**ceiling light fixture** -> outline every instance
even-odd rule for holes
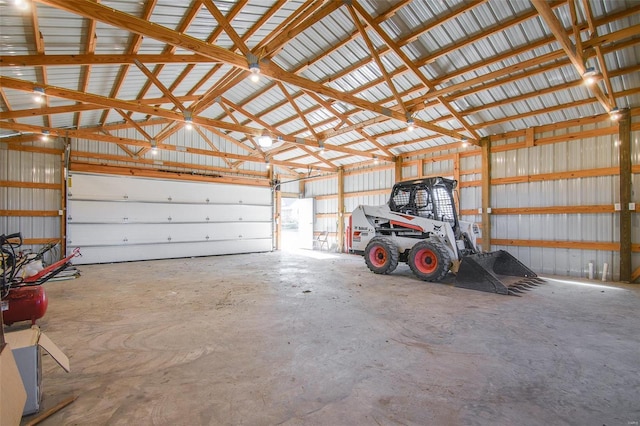
[[[193,127],[192,115],[191,111],[185,110],[183,114],[184,115],[185,127],[187,130],[191,130]]]
[[[264,148],[268,148],[272,146],[273,141],[271,135],[269,134],[267,130],[263,130],[262,134],[257,138],[258,143],[260,147]]]
[[[462,144],[461,146],[464,148],[467,148],[469,145],[468,139],[466,138],[464,138],[461,140]]]
[[[410,117],[407,121],[407,131],[411,132],[415,130],[415,124],[413,119],[411,118]]]
[[[157,144],[156,140],[155,139],[151,139],[151,151],[152,155],[156,155],[158,151]]]
[[[266,168],[269,169],[270,169],[271,166],[269,157],[265,157]]]
[[[325,147],[324,142],[324,140],[319,140],[318,143],[320,151],[324,151]]]
[[[250,65],[249,69],[251,73],[250,80],[255,83],[257,83],[260,79],[260,69],[258,63],[253,63],[255,64],[250,64]]]
[[[585,71],[582,76],[585,84],[588,85],[593,85],[595,82],[597,73],[594,67],[587,67]]]
[[[261,72],[259,64],[258,58],[256,55],[252,54],[248,54],[247,59],[249,70],[251,74],[250,76],[250,80],[255,83],[259,82],[260,76],[260,72]]]
[[[379,163],[378,157],[377,155],[373,155],[374,163],[374,165],[378,165]]]
[[[14,0],[14,5],[20,10],[25,11],[29,9],[29,4],[25,1],[27,0]]]
[[[609,111],[610,119],[614,121],[618,121],[621,117],[620,111],[618,107],[614,107]]]
[[[44,143],[45,142],[49,141],[49,137],[50,133],[48,130],[43,130],[42,133],[41,139]]]
[[[45,97],[45,92],[44,88],[38,87],[34,87],[33,91],[34,95],[34,101],[39,104],[44,103]]]

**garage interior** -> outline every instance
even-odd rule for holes
[[[632,425],[640,422],[640,338],[637,334],[640,268],[639,184],[640,166],[640,3],[634,0],[323,1],[319,0],[144,0],[29,0],[0,2],[0,235],[22,234],[20,250],[35,253],[49,246],[44,265],[68,258],[80,273],[38,284],[47,291],[48,309],[36,324],[69,357],[71,372],[64,371],[45,353],[42,362],[42,407],[20,421],[25,424],[56,408],[41,424],[581,424]],[[420,281],[403,261],[391,274],[374,274],[353,250],[351,214],[359,205],[386,205],[394,183],[436,177],[456,179],[455,204],[460,220],[477,223],[481,251],[506,250],[546,282],[516,297],[454,287],[454,273],[439,282]],[[309,247],[283,251],[283,239],[294,229]],[[7,334],[31,328],[31,320],[3,326],[2,355]]]

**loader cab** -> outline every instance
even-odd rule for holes
[[[457,230],[458,224],[453,195],[453,190],[457,185],[457,181],[440,177],[435,177],[409,181],[401,182],[394,185],[388,205],[391,211],[410,215],[423,217],[437,221],[449,222],[454,230]]]

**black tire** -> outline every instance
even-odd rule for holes
[[[369,269],[376,274],[388,274],[394,271],[398,265],[399,257],[398,249],[394,243],[390,238],[382,237],[374,237],[366,246],[364,254],[365,261]]]
[[[418,278],[425,281],[440,281],[446,276],[450,269],[452,264],[450,255],[445,246],[440,242],[436,240],[428,240],[419,242],[413,246],[409,253],[408,259],[408,263],[411,269]]]

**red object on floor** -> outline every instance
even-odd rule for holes
[[[35,285],[33,286],[24,286],[11,289],[6,297],[2,300],[2,304],[8,304],[8,309],[3,311],[2,318],[5,325],[10,325],[16,322],[31,320],[33,326],[36,321],[44,316],[48,305],[48,300],[43,285]]]

